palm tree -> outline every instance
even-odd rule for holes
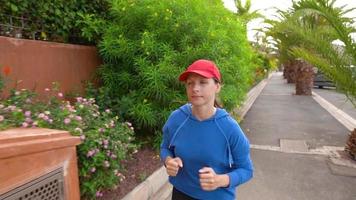
[[[350,34],[356,30],[349,25],[353,22],[350,18],[344,17],[344,14],[354,9],[344,10],[344,7],[334,7],[335,0],[303,0],[298,2],[294,2],[292,9],[287,12],[280,11],[282,18],[282,22],[274,21],[270,21],[273,26],[268,33],[278,41],[282,56],[282,60],[290,60],[294,58],[301,58],[311,64],[319,68],[327,77],[333,81],[336,85],[351,101],[355,106],[356,96],[356,78],[355,69],[351,66],[355,65],[356,55],[356,49],[355,45],[352,41]],[[337,39],[341,41],[345,44],[345,51],[337,50],[331,42]]]
[[[356,32],[355,28],[352,25],[354,22],[352,18],[348,18],[343,16],[356,8],[345,10],[345,6],[341,7],[334,7],[336,0],[302,0],[298,2],[293,2],[293,7],[290,11],[283,13],[281,22],[271,21],[272,27],[268,33],[277,40],[280,48],[281,54],[286,61],[295,58],[300,58],[317,67],[330,79],[334,82],[339,90],[344,93],[351,102],[356,108],[356,44],[352,41],[351,34]],[[350,153],[351,157],[355,160],[356,152],[356,127],[351,134],[346,144],[345,150]],[[343,43],[343,48],[335,48],[333,42],[337,40]]]
[[[245,24],[246,24],[252,20],[258,18],[264,18],[264,16],[257,12],[259,11],[256,10],[251,12],[251,0],[246,0],[245,5],[242,5],[242,4],[241,0],[235,0],[235,4],[237,9],[237,11],[236,15],[240,17],[244,20]]]
[[[316,32],[306,31],[299,34],[304,41],[309,45],[307,46],[295,46],[291,48],[291,53],[296,57],[300,57],[317,67],[330,79],[335,83],[338,89],[344,93],[356,108],[356,71],[354,67],[356,63],[356,44],[352,42],[351,33],[356,31],[354,27],[351,26],[353,19],[344,17],[345,14],[355,9],[355,8],[346,10],[342,9],[345,7],[334,7],[336,0],[304,0],[294,4],[295,14],[297,16],[308,18],[315,16],[315,18],[319,18],[323,23],[315,28]],[[336,40],[342,41],[345,46],[343,50],[335,47],[332,42]]]

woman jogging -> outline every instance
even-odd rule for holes
[[[252,178],[253,174],[253,167],[249,151],[249,142],[236,121],[223,109],[219,108],[215,99],[221,88],[221,76],[219,70],[213,62],[208,60],[197,60],[186,69],[179,77],[180,81],[185,83],[186,91],[189,103],[172,112],[169,118],[163,128],[163,140],[161,146],[160,155],[169,176],[169,180],[173,187],[172,200],[200,199],[201,200],[236,200],[236,187],[241,184],[246,182]]]

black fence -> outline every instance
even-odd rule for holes
[[[67,38],[60,37],[52,32],[44,29],[43,22],[41,21],[35,21],[35,22],[23,17],[19,17],[15,16],[0,14],[0,36],[3,36],[16,38],[47,41],[66,43],[76,44],[93,45],[82,37],[78,35],[68,34]],[[34,28],[33,24],[37,25]]]

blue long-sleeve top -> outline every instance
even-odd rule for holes
[[[236,187],[241,184],[246,182],[252,178],[253,174],[253,166],[250,157],[249,142],[245,135],[236,121],[223,109],[218,108],[213,116],[207,120],[200,121],[192,115],[191,108],[191,104],[186,104],[174,111],[173,111],[163,128],[163,140],[161,144],[160,155],[162,161],[164,162],[168,156],[181,158],[183,162],[183,168],[179,169],[178,174],[174,177],[169,177],[169,182],[180,191],[194,198],[204,200],[234,200],[236,197]],[[228,174],[230,182],[229,187],[219,188],[213,191],[206,191],[201,188],[199,180],[199,169],[205,167],[210,167],[214,170],[216,174]]]

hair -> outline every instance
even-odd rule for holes
[[[217,99],[215,95],[214,103],[214,107],[220,108],[224,108],[223,107],[220,102],[219,103]],[[215,83],[217,84],[221,84],[222,83],[215,78],[213,78]]]
[[[215,98],[214,103],[214,107],[221,108],[222,108],[222,106]]]

